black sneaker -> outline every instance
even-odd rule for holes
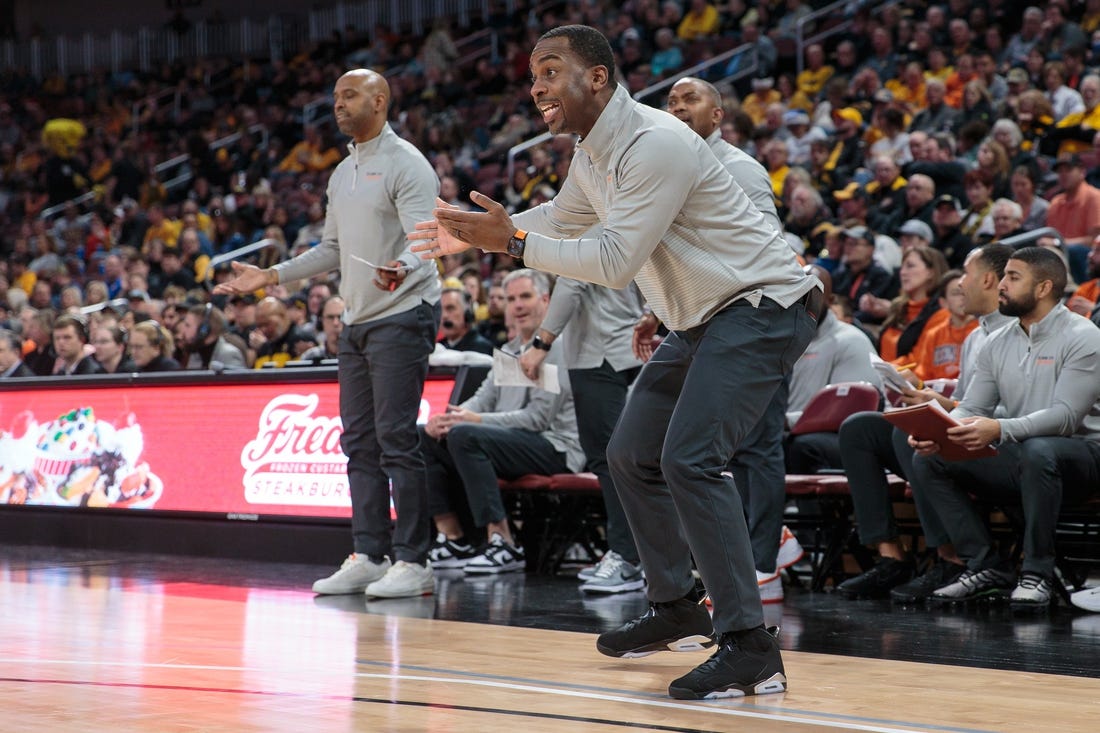
[[[932,602],[944,604],[968,602],[982,599],[1001,600],[1014,586],[1014,577],[1006,572],[993,568],[980,570],[967,570],[958,576],[956,580],[934,591],[929,598]]]
[[[506,542],[501,534],[494,533],[484,551],[467,560],[463,568],[464,574],[496,574],[508,572],[526,570],[525,556],[523,548]]]
[[[787,689],[787,680],[778,644],[776,638],[779,629],[773,626],[770,630],[756,629],[736,640],[732,634],[723,634],[717,651],[706,661],[687,674],[671,683],[669,687],[669,696],[678,699],[701,700],[768,694],[783,692]]]
[[[665,603],[651,603],[648,611],[640,617],[627,622],[618,628],[600,635],[596,644],[598,651],[607,656],[626,658],[642,657],[661,651],[696,651],[714,646],[713,627],[710,615],[704,606],[686,597],[676,601]]]
[[[911,561],[901,561],[891,558],[883,557],[870,569],[859,575],[844,581],[836,587],[836,592],[843,597],[851,599],[868,598],[884,598],[889,594],[890,590],[912,579],[915,573],[915,564]]]
[[[443,569],[463,568],[474,558],[480,554],[474,547],[460,540],[450,540],[443,534],[439,532],[429,552],[429,558],[434,568]]]
[[[920,603],[928,599],[934,591],[953,582],[966,570],[965,566],[937,559],[926,572],[910,581],[894,588],[890,592],[891,600],[898,603]]]

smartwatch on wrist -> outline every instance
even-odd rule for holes
[[[542,350],[547,352],[551,350],[551,344],[547,343],[542,340],[540,336],[536,334],[531,342],[531,346],[536,349]]]
[[[526,242],[527,232],[521,229],[517,229],[510,239],[506,249],[507,254],[517,259],[523,257]]]

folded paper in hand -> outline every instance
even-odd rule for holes
[[[443,344],[437,343],[432,354],[429,355],[429,365],[443,367],[480,366],[491,367],[494,362],[490,355],[472,351],[460,351],[446,348]]]
[[[871,353],[870,358],[871,363],[881,379],[885,388],[902,393],[908,392],[914,388],[912,384],[898,371],[894,365],[880,358],[877,354]]]
[[[494,382],[498,387],[513,386],[538,388],[557,395],[561,391],[558,379],[558,367],[553,364],[542,364],[537,382],[530,379],[524,375],[520,366],[518,356],[496,349],[493,353],[493,359],[492,374]]]
[[[887,410],[882,414],[888,421],[916,439],[936,442],[940,447],[939,455],[944,459],[952,461],[969,460],[995,456],[998,452],[991,446],[973,450],[968,449],[952,441],[947,434],[948,429],[962,424],[948,413],[938,401],[933,400],[918,405]]]
[[[363,258],[357,256],[353,254],[349,254],[350,258],[359,262],[373,269],[397,273],[400,272],[406,272],[411,270],[410,266],[404,265],[394,267],[383,265],[375,264]]]

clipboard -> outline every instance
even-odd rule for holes
[[[918,405],[887,410],[883,414],[885,419],[911,436],[919,440],[932,440],[940,445],[939,455],[946,460],[955,461],[970,460],[995,456],[997,452],[994,447],[988,446],[974,450],[970,450],[950,440],[947,434],[948,429],[962,424],[948,413],[938,401],[933,400]]]

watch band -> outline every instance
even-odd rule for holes
[[[547,351],[547,352],[551,350],[551,345],[542,340],[540,336],[536,334],[530,343],[532,347],[540,350]]]
[[[510,239],[506,249],[507,254],[515,258],[522,258],[525,250],[527,232],[521,229],[517,229]]]

